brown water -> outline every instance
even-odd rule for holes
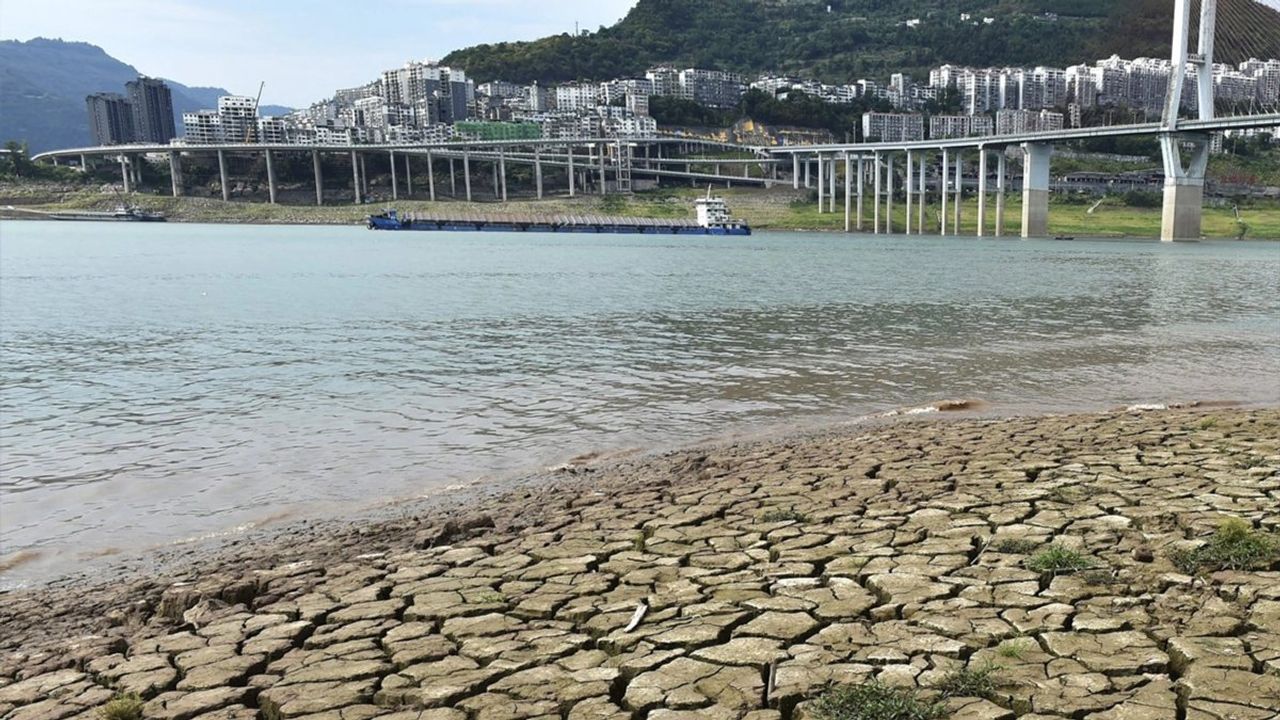
[[[1038,412],[1202,399],[1280,402],[1280,244],[982,240],[764,233],[744,239],[486,234],[371,233],[359,228],[38,223],[0,223],[0,557],[0,584],[11,585],[83,568],[125,552],[247,526],[340,512],[478,479],[483,482],[592,451],[676,445],[728,433],[810,425],[955,397],[983,399],[994,412]]]

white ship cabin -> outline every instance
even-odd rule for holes
[[[720,227],[729,225],[733,222],[730,217],[726,202],[723,198],[707,196],[709,197],[696,199],[697,222],[702,227]]]

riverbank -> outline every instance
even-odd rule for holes
[[[706,192],[705,188],[668,188],[625,196],[555,196],[544,199],[514,198],[509,202],[426,201],[420,191],[411,199],[390,200],[387,191],[375,193],[375,201],[359,206],[350,204],[350,198],[328,197],[326,206],[314,206],[314,190],[294,187],[280,191],[281,204],[267,204],[261,192],[228,202],[208,197],[173,197],[160,193],[131,193],[127,200],[146,210],[164,212],[173,221],[208,223],[361,224],[369,213],[393,206],[405,212],[467,215],[497,212],[536,215],[617,215],[631,217],[693,219],[693,199]],[[757,230],[843,231],[843,196],[838,197],[836,213],[819,213],[813,194],[783,186],[767,190],[759,188],[717,188],[713,192],[726,198],[735,217],[745,218]],[[1089,212],[1095,201],[1055,198],[1050,211],[1050,235],[1150,238],[1160,235],[1161,207],[1128,207],[1118,198],[1111,198]],[[11,204],[15,209],[0,210],[0,217],[21,218],[24,211],[111,210],[122,200],[115,192],[56,186],[24,188],[0,187],[0,209]],[[1241,206],[1242,228],[1231,206],[1205,207],[1203,227],[1205,237],[1260,239],[1280,239],[1280,202],[1258,201]],[[1005,219],[1005,236],[1014,237],[1020,232],[1020,200],[1017,193],[1009,193]],[[962,203],[961,235],[976,234],[977,200],[971,198]],[[894,227],[899,231],[905,227],[905,203],[897,202],[894,208]],[[926,226],[936,233],[939,208],[935,202],[927,207]],[[988,233],[994,232],[994,199],[989,205]],[[872,209],[868,201],[865,211],[865,228],[872,228]]]
[[[876,688],[913,688],[921,704],[940,697],[952,718],[1268,718],[1280,708],[1280,409],[1211,409],[1008,419],[923,420],[564,466],[551,480],[468,501],[465,509],[404,507],[404,516],[375,523],[304,526],[268,542],[231,544],[217,554],[103,587],[74,582],[0,595],[0,718],[88,718],[107,701],[154,718],[474,719],[539,717],[763,720],[814,717],[811,701],[829,681]]]

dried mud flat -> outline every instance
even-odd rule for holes
[[[941,698],[948,717],[976,720],[1007,718],[1263,720],[1280,716],[1280,558],[1255,554],[1224,564],[1212,553],[1225,521],[1266,545],[1280,527],[1280,409],[1154,412],[996,420],[923,421],[791,441],[750,442],[568,470],[554,483],[475,500],[468,510],[293,535],[266,546],[240,546],[174,574],[93,587],[67,584],[0,595],[0,718],[94,718],[113,697],[120,716],[179,719],[494,720],[511,718],[768,720],[814,716],[812,699],[830,683],[917,688],[920,699]]]

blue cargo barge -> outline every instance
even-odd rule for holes
[[[395,209],[367,217],[368,229],[403,231],[505,232],[682,235],[747,236],[752,233],[747,223],[729,218],[727,207],[723,199],[709,197],[697,199],[697,221],[595,216],[536,216],[490,215],[466,217],[442,217],[401,215]]]

